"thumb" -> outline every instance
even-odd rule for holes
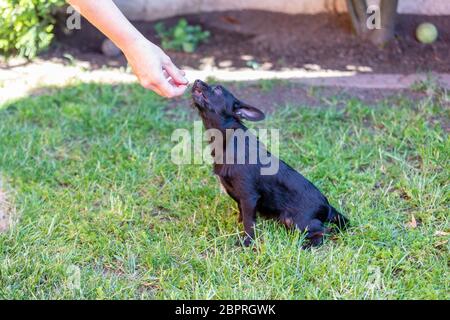
[[[164,68],[169,75],[171,76],[175,83],[179,85],[179,84],[186,85],[188,84],[188,80],[184,77],[184,73],[180,70],[171,62],[164,66]]]

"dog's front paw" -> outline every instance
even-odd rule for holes
[[[251,237],[247,236],[244,239],[243,244],[245,247],[249,247],[252,244],[253,240]]]
[[[242,238],[239,238],[239,239],[236,244],[237,246],[241,246],[248,247],[253,243],[253,239],[251,237],[247,236],[246,236]]]

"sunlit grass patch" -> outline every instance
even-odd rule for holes
[[[329,238],[321,248],[301,251],[302,235],[285,229],[272,221],[258,220],[256,245],[249,249],[235,245],[241,228],[237,222],[235,202],[221,192],[209,165],[177,166],[170,161],[171,134],[175,128],[192,128],[192,109],[183,104],[168,110],[164,100],[134,85],[113,86],[80,84],[41,96],[12,102],[0,108],[0,168],[15,191],[14,201],[21,214],[20,219],[8,233],[0,235],[0,298],[205,298],[362,299],[449,298],[448,264],[449,200],[448,177],[450,140],[437,119],[448,119],[441,105],[433,100],[420,102],[401,99],[370,106],[356,99],[340,101],[344,107],[312,108],[296,105],[281,107],[256,126],[281,129],[280,157],[320,187],[334,205],[351,219],[352,227],[347,231]],[[79,269],[80,287],[72,285]]]

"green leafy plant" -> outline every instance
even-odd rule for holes
[[[158,36],[161,40],[161,46],[165,49],[182,51],[190,53],[194,52],[199,44],[206,41],[210,37],[210,32],[202,30],[201,26],[197,25],[189,25],[186,19],[180,19],[174,27],[167,29],[164,23],[160,22],[155,25],[155,30]]]
[[[42,50],[48,47],[52,40],[55,21],[53,14],[55,8],[63,5],[66,2],[62,0],[2,0],[0,3],[0,52],[5,55],[16,54],[29,58],[33,58]]]

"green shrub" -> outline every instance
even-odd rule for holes
[[[52,13],[56,7],[61,6],[66,2],[62,0],[0,0],[0,52],[5,55],[16,54],[30,58],[34,57],[40,51],[46,48],[50,44],[53,37],[53,31],[55,19]]]
[[[185,19],[180,19],[177,24],[177,25],[170,29],[166,29],[165,25],[161,22],[155,25],[155,30],[158,36],[161,40],[161,45],[164,49],[168,49],[182,51],[190,53],[195,51],[199,44],[206,41],[210,35],[210,31],[203,31],[199,25],[189,25]]]

